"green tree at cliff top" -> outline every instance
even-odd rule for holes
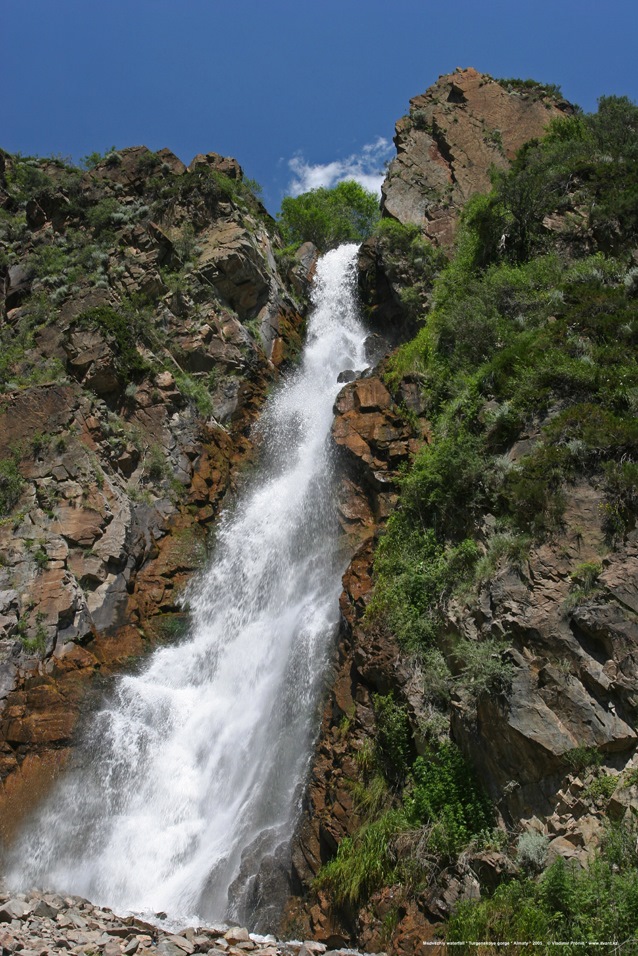
[[[371,234],[380,216],[378,198],[353,181],[345,181],[331,188],[319,188],[295,197],[285,197],[282,202],[279,223],[284,239],[291,244],[299,244],[305,241],[311,241],[323,252],[349,241],[361,242]]]

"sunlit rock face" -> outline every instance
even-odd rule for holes
[[[382,188],[384,213],[402,222],[418,224],[434,242],[444,247],[451,247],[460,208],[472,195],[490,189],[490,168],[505,169],[524,142],[542,135],[552,119],[570,114],[574,110],[567,101],[549,96],[536,90],[507,89],[489,76],[469,67],[443,76],[424,93],[410,100],[410,113],[397,122],[395,140],[397,152]]]

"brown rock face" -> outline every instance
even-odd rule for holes
[[[572,107],[565,101],[526,90],[509,92],[491,77],[469,68],[442,77],[425,93],[410,100],[410,114],[397,122],[395,140],[398,156],[393,160],[382,188],[384,214],[405,223],[415,223],[438,245],[449,248],[453,241],[459,209],[474,194],[488,190],[490,186],[489,171],[491,167],[506,169],[518,149],[529,139],[542,135],[552,119],[572,112]]]
[[[338,395],[335,405],[335,418],[332,433],[343,467],[339,504],[341,525],[351,540],[358,543],[374,535],[379,525],[387,519],[396,500],[395,480],[399,467],[413,456],[426,431],[425,425],[417,436],[414,429],[401,415],[388,390],[379,377],[374,376],[347,384]]]
[[[511,690],[507,695],[482,695],[476,705],[461,697],[453,705],[452,726],[454,736],[476,766],[477,772],[510,820],[550,814],[555,810],[558,791],[569,768],[568,753],[576,748],[595,748],[609,766],[623,769],[638,744],[636,729],[638,698],[636,694],[638,625],[631,603],[638,583],[637,536],[633,531],[624,546],[610,553],[598,564],[605,545],[600,521],[602,494],[585,482],[572,486],[560,540],[533,547],[521,571],[502,569],[485,585],[474,608],[451,606],[447,631],[478,641],[500,633],[512,645],[511,658],[516,668]],[[579,566],[589,562],[601,568],[596,588],[589,594],[577,594],[573,577]]]
[[[350,547],[359,544],[343,580],[344,588],[340,600],[342,626],[332,688],[323,716],[319,745],[313,763],[305,813],[293,846],[293,882],[306,894],[321,866],[333,857],[340,842],[356,830],[361,821],[354,804],[351,784],[358,774],[355,756],[374,732],[375,720],[371,697],[375,693],[386,694],[397,681],[396,670],[402,670],[399,648],[391,635],[362,627],[362,619],[371,596],[373,559],[377,533],[383,526],[397,499],[396,481],[400,466],[410,459],[429,433],[425,421],[416,427],[405,420],[380,377],[373,376],[348,383],[336,397],[333,436],[343,470],[339,504],[342,528]],[[325,892],[309,898],[293,897],[288,904],[284,927],[303,927],[303,933],[332,945],[357,938],[355,927],[332,908]],[[425,932],[422,918],[414,927],[414,913],[406,914],[404,926],[405,948],[398,946],[398,951],[413,952],[417,934]],[[372,949],[380,947],[379,922],[361,931],[360,944]],[[379,900],[379,920],[387,913],[387,901]]]

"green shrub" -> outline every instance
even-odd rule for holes
[[[551,98],[558,99],[562,99],[562,92],[560,86],[556,84],[544,84],[534,79],[508,78],[497,78],[496,82],[510,92],[514,91],[519,92],[529,92],[547,96]]]
[[[30,263],[36,276],[40,278],[59,276],[69,265],[69,257],[67,251],[62,247],[55,245],[43,245],[38,248],[30,259]]]
[[[47,633],[42,623],[38,622],[36,626],[35,632],[33,637],[29,637],[24,634],[20,634],[20,640],[25,650],[30,653],[38,653],[42,654],[46,651],[47,639]]]
[[[121,158],[117,152],[115,146],[111,146],[102,153],[95,151],[81,158],[80,163],[83,168],[90,170],[94,168],[100,163],[106,160],[108,163],[116,164],[118,160],[121,162]]]
[[[114,218],[120,211],[121,206],[117,199],[113,197],[104,197],[86,211],[86,220],[91,227],[98,236],[113,227],[115,224]]]
[[[412,320],[422,317],[427,309],[429,296],[435,279],[447,261],[443,253],[426,240],[418,226],[411,224],[403,224],[391,218],[383,218],[378,223],[374,231],[385,274],[393,285],[400,290],[400,298],[407,317]]]
[[[433,827],[427,842],[431,850],[439,856],[452,858],[469,843],[473,836],[493,826],[493,808],[478,784],[471,768],[459,749],[449,741],[433,748],[427,757],[417,757],[412,768],[412,784],[404,796],[405,813],[411,826],[429,824]]]
[[[403,781],[409,769],[413,750],[410,728],[405,708],[396,701],[391,693],[385,696],[373,695],[373,704],[377,723],[376,742],[376,748],[379,760],[386,776],[391,782],[396,783]]]
[[[603,466],[604,477],[605,502],[603,507],[604,525],[605,529],[611,537],[622,536],[632,529],[635,525],[638,512],[638,462],[626,461],[610,461]]]
[[[138,170],[148,176],[150,176],[163,164],[161,159],[154,151],[150,151],[141,155],[137,163]]]
[[[33,558],[38,569],[43,570],[47,567],[49,559],[46,551],[43,546],[39,546],[33,553]]]
[[[549,839],[546,835],[533,831],[526,831],[520,835],[517,844],[516,859],[518,863],[528,871],[539,872],[543,869],[546,860],[549,843]]]
[[[361,904],[378,888],[395,882],[413,886],[421,883],[426,870],[452,860],[474,837],[493,828],[493,808],[479,786],[469,765],[455,745],[449,742],[431,744],[426,756],[414,759],[410,733],[405,710],[391,695],[376,695],[373,700],[377,721],[376,760],[368,747],[362,760],[356,760],[364,779],[351,784],[355,807],[364,820],[354,834],[341,842],[335,857],[320,870],[315,886],[328,891],[336,906],[353,907]],[[377,770],[380,766],[395,788],[389,791],[386,781]],[[404,777],[407,781],[400,798],[396,788]],[[405,853],[406,839],[414,852]],[[403,851],[398,848],[400,839],[404,845]]]
[[[121,378],[126,381],[141,378],[148,370],[149,366],[147,362],[137,349],[136,344],[136,335],[137,331],[135,324],[131,322],[131,316],[116,310],[109,306],[98,306],[93,308],[86,310],[79,315],[77,321],[79,326],[96,327],[103,331],[114,348],[116,355],[117,370]]]
[[[9,514],[17,503],[25,483],[23,478],[19,470],[18,464],[14,457],[13,458],[0,459],[0,518]]]
[[[432,528],[439,539],[449,538],[458,539],[464,537],[482,506],[487,502],[485,477],[488,467],[481,439],[460,426],[423,447],[416,457],[410,471],[401,482],[401,495],[402,507],[418,517],[423,526]]]
[[[626,96],[601,96],[598,101],[598,111],[587,118],[587,123],[599,152],[612,156],[615,161],[629,161],[638,158],[638,106]]]
[[[160,445],[154,443],[149,447],[145,460],[145,471],[149,479],[154,482],[158,482],[171,476],[170,466],[166,458],[164,451]]]
[[[599,576],[602,570],[602,566],[600,562],[585,562],[578,565],[570,575],[571,580],[582,589],[589,592],[595,588]]]
[[[365,823],[379,818],[388,806],[390,799],[390,793],[385,777],[380,773],[376,772],[373,776],[369,776],[370,766],[366,771],[362,771],[366,777],[365,782],[356,781],[352,783],[352,794],[357,810],[363,818]],[[376,766],[376,760],[372,756],[372,766]],[[359,761],[357,761],[359,768],[362,769]],[[357,755],[361,754],[360,750]]]
[[[531,544],[531,539],[529,535],[521,534],[510,531],[495,533],[488,541],[486,553],[477,561],[474,572],[474,582],[479,585],[490,581],[495,574],[502,561],[507,565],[519,569],[528,557]]]
[[[432,530],[423,531],[419,525],[414,525],[414,515],[407,510],[392,516],[388,524],[387,532],[379,545],[375,559],[375,589],[367,614],[367,619],[370,623],[382,621],[391,628],[403,646],[412,650],[421,650],[432,645],[438,633],[441,622],[441,612],[447,597],[462,583],[470,578],[479,551],[473,541],[466,540],[453,547],[440,544]]]
[[[542,538],[558,529],[561,523],[565,502],[565,497],[562,486],[565,475],[564,470],[565,458],[563,451],[553,446],[543,446],[526,457],[505,476],[502,492],[502,500],[518,528],[524,533],[528,533],[537,538]]]
[[[439,709],[445,709],[450,701],[453,681],[451,672],[446,660],[439,648],[429,648],[422,652],[418,658],[423,680],[423,698]]]
[[[583,798],[595,801],[602,798],[605,801],[609,799],[615,791],[619,782],[619,778],[609,774],[601,773],[583,790]]]
[[[187,373],[180,373],[175,373],[175,378],[178,389],[187,399],[195,405],[200,415],[205,418],[209,418],[213,412],[213,402],[209,391],[204,383],[200,379],[196,379]]]
[[[475,700],[485,694],[495,695],[508,693],[515,673],[515,668],[511,661],[502,659],[508,645],[495,638],[480,641],[461,640],[455,645],[454,654],[461,662],[461,670],[456,680]]]
[[[390,851],[392,839],[405,827],[405,819],[399,811],[390,810],[378,819],[361,827],[352,837],[346,837],[340,844],[335,858],[322,867],[315,881],[315,888],[328,890],[337,906],[355,906],[365,900],[378,888],[393,883],[397,872],[396,863]]]
[[[55,187],[52,179],[41,167],[42,160],[38,157],[25,157],[18,155],[11,157],[6,176],[7,183],[10,191],[22,205],[40,193],[53,190]]]
[[[602,756],[599,750],[595,747],[590,747],[582,745],[569,750],[564,755],[564,759],[573,772],[578,773],[588,769],[600,766],[602,762]]]
[[[378,198],[353,181],[345,181],[331,188],[319,188],[295,197],[283,197],[278,221],[283,236],[287,244],[311,241],[323,252],[345,242],[361,242],[371,234],[380,216]]]
[[[586,870],[571,866],[560,857],[537,879],[527,877],[500,884],[492,896],[477,902],[461,903],[453,914],[448,927],[447,940],[455,943],[454,950],[462,954],[476,954],[476,941],[484,941],[492,945],[518,943],[521,953],[526,941],[544,943],[549,950],[553,942],[560,943],[561,952],[574,954],[600,951],[600,945],[616,939],[621,943],[634,938],[638,932],[638,874],[635,851],[636,832],[632,825],[622,824],[609,828],[601,852]]]

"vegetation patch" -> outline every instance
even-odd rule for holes
[[[137,337],[135,325],[131,323],[131,317],[108,306],[100,306],[83,311],[78,317],[78,325],[86,327],[96,327],[104,332],[116,351],[118,372],[123,380],[138,379],[144,376],[149,369],[148,363],[137,349],[136,342]]]
[[[432,437],[399,479],[399,503],[375,551],[375,587],[365,620],[368,628],[393,633],[421,671],[427,715],[418,733],[426,755],[416,758],[412,739],[403,732],[406,711],[392,695],[376,699],[377,745],[361,766],[366,782],[380,773],[388,787],[377,792],[376,810],[321,877],[352,905],[383,880],[414,887],[489,831],[495,817],[461,754],[446,737],[450,696],[456,692],[473,705],[483,696],[509,695],[516,670],[506,638],[469,641],[450,633],[448,607],[453,595],[469,603],[477,590],[506,570],[524,575],[529,548],[560,533],[571,484],[585,481],[604,492],[602,523],[612,547],[636,527],[638,474],[638,273],[628,253],[638,238],[638,109],[624,98],[602,98],[597,114],[553,121],[546,137],[522,148],[510,171],[495,173],[491,193],[471,199],[462,216],[455,255],[447,265],[421,254],[421,239],[413,230],[382,222],[375,233],[389,277],[410,288],[404,306],[422,325],[416,336],[393,356],[386,367],[386,382],[395,391],[406,375],[422,383],[422,397]],[[468,941],[557,940],[590,941],[627,938],[634,932],[638,882],[633,832],[629,826],[610,829],[604,847],[587,872],[573,869],[560,860],[547,867],[548,838],[536,833],[522,834],[516,849],[518,873],[476,904],[462,904],[451,919],[449,941],[468,943],[460,952],[476,952]],[[577,747],[564,755],[565,768],[590,779],[582,798],[604,808],[619,780],[599,770],[603,757],[597,748]],[[362,848],[371,822],[383,819],[382,865],[368,881],[356,880],[356,892],[337,889],[365,856]],[[602,595],[598,560],[573,565],[568,603]],[[510,81],[502,83],[514,92],[548,95],[543,85]],[[617,903],[602,915],[596,901],[615,899]],[[400,853],[401,841],[412,840],[410,855]]]
[[[501,884],[491,896],[474,903],[461,903],[451,917],[446,938],[449,943],[454,943],[454,951],[463,954],[476,954],[479,940],[495,947],[519,940],[520,952],[526,951],[527,945],[541,940],[548,946],[560,943],[561,952],[572,954],[588,952],[587,944],[600,944],[615,940],[620,944],[634,936],[638,909],[638,871],[635,852],[636,832],[633,823],[609,826],[601,851],[585,871],[558,858],[537,880],[533,875],[523,875],[516,879]]]
[[[473,771],[457,747],[451,741],[432,743],[424,757],[416,757],[405,708],[391,695],[376,695],[373,701],[377,723],[374,753],[365,749],[357,755],[361,780],[352,783],[352,793],[363,822],[353,835],[341,841],[335,857],[320,870],[315,886],[329,891],[337,906],[349,908],[361,905],[381,886],[396,883],[411,887],[414,892],[426,885],[432,874],[454,860],[472,840],[489,831],[495,822],[493,808],[477,782]],[[407,842],[414,852],[404,853],[400,847]]]
[[[534,79],[508,78],[497,78],[495,81],[509,92],[530,93],[535,94],[540,97],[545,96],[555,99],[563,99],[560,85],[554,84],[544,84]]]
[[[18,463],[15,457],[0,459],[0,518],[8,516],[17,503],[25,483],[18,466]]]
[[[345,181],[331,188],[319,188],[295,197],[283,197],[278,221],[280,229],[286,243],[299,245],[305,241],[312,241],[322,253],[344,242],[361,242],[371,234],[380,217],[378,198],[353,181]]]

